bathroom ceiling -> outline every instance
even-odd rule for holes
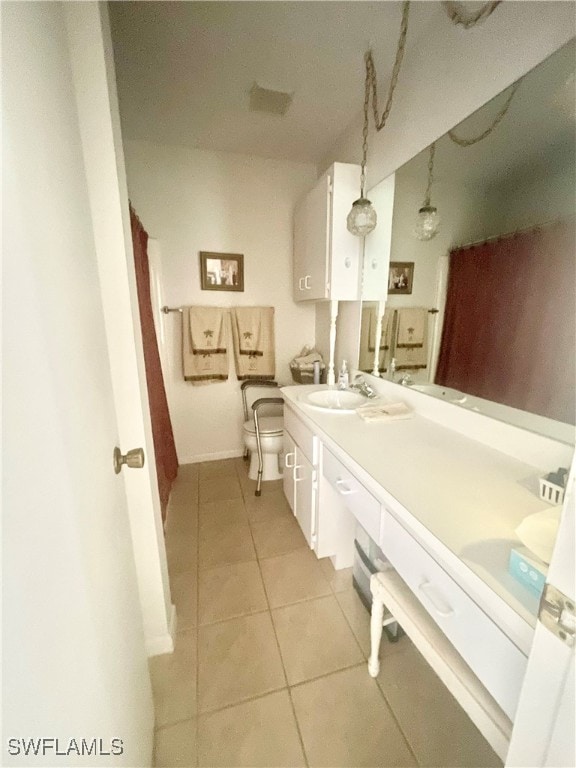
[[[402,10],[402,2],[330,2],[326,1],[264,2],[229,2],[218,0],[210,2],[109,2],[123,134],[124,138],[234,152],[271,158],[319,163],[346,129],[362,111],[364,86],[364,51],[372,45],[379,77],[382,106],[384,102],[395,54]],[[255,83],[264,88],[294,93],[293,101],[285,116],[249,111],[250,91]],[[438,3],[412,3],[405,56],[413,55],[434,14],[442,12]],[[397,87],[402,88],[402,73]]]

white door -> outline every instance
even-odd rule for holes
[[[315,475],[315,471],[311,464],[305,456],[302,451],[296,448],[296,464],[294,468],[295,496],[295,505],[296,517],[306,540],[311,549],[315,549],[316,533],[316,511],[314,481]]]
[[[294,470],[296,459],[296,444],[289,432],[284,428],[284,460],[283,483],[283,490],[291,510],[295,513],[295,493]]]
[[[99,279],[118,428],[118,443],[123,451],[143,446],[147,458],[144,468],[138,472],[126,472],[124,478],[148,655],[170,652],[173,648],[172,631],[175,621],[174,610],[171,604],[147,393],[132,247],[127,188],[117,100],[112,48],[106,4],[91,2],[63,3],[72,72],[93,227]]]
[[[574,550],[576,537],[575,514],[575,462],[572,468],[559,529],[548,575],[548,583],[556,588],[566,597],[572,608],[564,611],[558,628],[565,636],[564,641],[539,620],[537,626],[517,711],[506,766],[517,768],[548,766],[552,768],[572,768],[576,765],[574,647],[574,606],[576,602],[576,575]]]
[[[113,472],[112,453],[118,437],[93,225],[71,70],[64,7],[59,3],[3,3],[2,8],[3,43],[3,154],[4,215],[3,250],[3,437],[3,765],[151,765],[153,709],[124,477]]]

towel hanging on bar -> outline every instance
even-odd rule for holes
[[[234,349],[234,354],[237,376],[240,381],[251,379],[267,379],[274,380],[275,374],[274,307],[236,307],[231,310],[231,320]],[[246,344],[247,338],[240,339],[247,333],[254,333],[258,340],[257,343],[258,349],[248,350]],[[259,319],[258,330],[248,330],[256,327],[255,318]]]
[[[217,307],[203,306],[183,307],[182,338],[183,366],[184,379],[194,384],[199,385],[228,380],[228,360],[225,339],[224,309]]]

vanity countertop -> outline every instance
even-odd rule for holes
[[[286,401],[340,459],[349,463],[365,486],[395,513],[416,520],[414,531],[431,534],[512,608],[526,626],[526,631],[517,630],[524,639],[517,642],[524,646],[529,642],[535,622],[538,600],[525,587],[514,580],[507,570],[510,547],[519,542],[514,530],[524,518],[550,506],[538,497],[538,479],[547,469],[527,464],[422,416],[415,412],[411,418],[396,421],[366,423],[355,413],[334,413],[310,407],[305,402],[306,394],[320,387],[308,386],[291,386],[281,389]]]

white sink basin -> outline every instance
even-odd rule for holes
[[[367,398],[355,392],[345,390],[330,389],[312,392],[303,396],[303,402],[310,406],[315,408],[348,413],[354,412],[356,408],[367,403]]]

